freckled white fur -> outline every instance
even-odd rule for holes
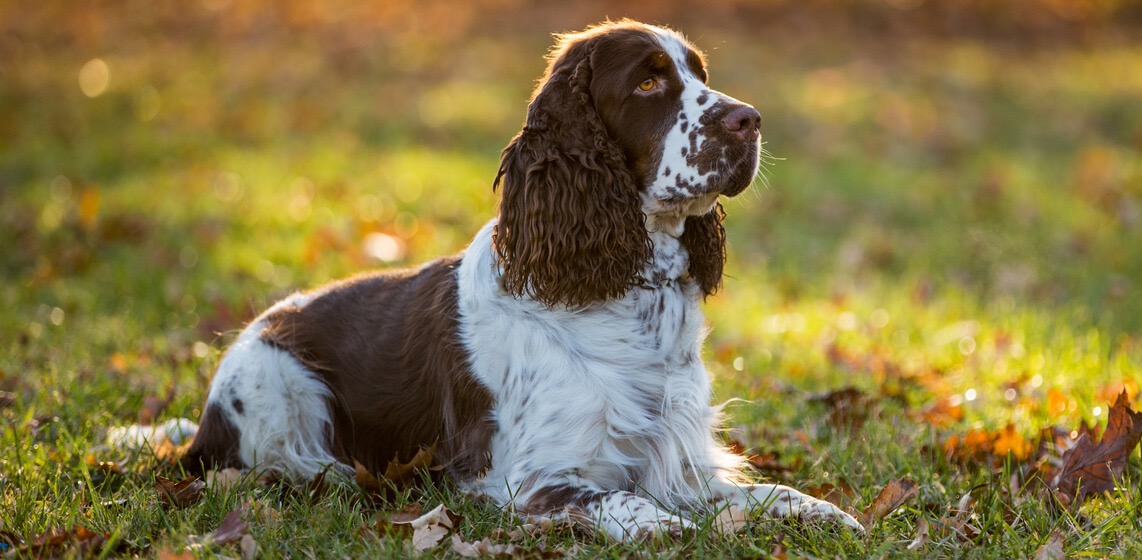
[[[704,173],[687,163],[687,156],[701,151],[707,138],[698,131],[703,114],[717,102],[732,103],[741,103],[733,98],[711,89],[697,76],[692,73],[686,60],[687,48],[677,33],[671,30],[655,28],[661,46],[671,58],[679,74],[683,87],[681,98],[682,107],[678,118],[665,137],[662,151],[663,155],[653,180],[644,193],[643,198],[649,212],[666,211],[681,212],[687,215],[702,215],[712,208],[716,197],[703,196],[709,189],[709,181],[717,175],[715,171]],[[678,196],[686,196],[688,200],[678,201]]]
[[[529,299],[517,299],[501,291],[491,238],[492,222],[475,237],[460,266],[459,281],[462,334],[475,374],[496,398],[495,412],[499,430],[492,440],[492,470],[474,486],[502,503],[526,503],[532,490],[563,484],[599,490],[629,490],[678,506],[694,503],[706,478],[734,464],[711,441],[715,415],[709,404],[709,380],[699,356],[704,327],[696,284],[678,281],[686,262],[662,263],[658,285],[633,288],[622,298],[599,303],[583,310],[549,309]]]

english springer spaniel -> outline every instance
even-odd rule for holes
[[[860,530],[858,521],[833,505],[780,485],[747,483],[740,459],[718,443],[719,413],[710,406],[710,382],[700,357],[705,328],[699,302],[720,287],[725,256],[724,212],[717,198],[738,195],[758,171],[760,115],[754,108],[708,87],[704,56],[676,31],[624,20],[560,36],[544,77],[532,96],[524,126],[503,152],[495,185],[503,190],[499,216],[479,231],[464,252],[405,271],[366,274],[283,299],[247,326],[223,358],[211,384],[199,430],[183,462],[189,470],[228,466],[272,471],[291,479],[308,479],[329,468],[352,476],[354,460],[376,472],[396,457],[408,460],[419,448],[436,444],[436,460],[458,485],[524,515],[586,520],[618,540],[693,527],[690,515],[733,505],[778,516],[834,520]]]

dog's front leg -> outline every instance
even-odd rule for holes
[[[694,528],[694,524],[688,519],[660,507],[653,501],[629,491],[605,491],[559,485],[542,488],[534,492],[517,511],[529,516],[548,516],[557,521],[571,521],[620,541],[642,539],[661,534],[678,535],[684,530]]]
[[[738,484],[731,481],[717,479],[710,482],[710,495],[708,502],[711,508],[715,510],[725,507],[735,506],[746,512],[761,511],[773,517],[794,517],[808,521],[824,521],[841,523],[862,533],[865,529],[862,524],[852,516],[831,503],[802,493],[788,486],[772,484]]]

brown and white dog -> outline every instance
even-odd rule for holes
[[[748,187],[758,171],[760,116],[754,108],[709,88],[704,56],[676,31],[622,20],[560,36],[544,77],[532,96],[523,130],[504,149],[496,183],[502,190],[501,214],[479,231],[464,252],[412,270],[367,274],[285,298],[248,325],[225,355],[212,382],[200,427],[184,463],[188,469],[229,466],[270,471],[303,480],[329,468],[351,474],[354,459],[374,470],[436,442],[438,461],[460,486],[525,515],[575,516],[620,539],[693,526],[690,515],[732,505],[773,515],[834,520],[858,529],[861,525],[837,507],[784,486],[746,483],[740,460],[715,439],[720,415],[710,405],[710,382],[700,357],[705,325],[699,302],[720,287],[726,249],[719,196],[735,196]]]

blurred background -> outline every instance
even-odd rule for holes
[[[740,0],[544,3],[515,0],[440,1],[126,0],[0,4],[0,389],[44,407],[97,403],[110,416],[131,418],[144,396],[177,384],[176,409],[193,417],[219,351],[243,322],[283,294],[364,269],[408,265],[460,250],[496,209],[491,185],[501,149],[517,131],[553,33],[627,16],[678,28],[708,53],[712,86],[759,108],[766,148],[779,158],[751,190],[726,204],[731,245],[729,278],[707,309],[714,327],[709,360],[724,395],[867,382],[996,405],[986,411],[997,423],[1047,413],[1089,417],[1102,389],[1138,386],[1142,347],[1142,3],[1116,0],[861,0]],[[1047,389],[1066,391],[1061,404],[1041,398]]]

